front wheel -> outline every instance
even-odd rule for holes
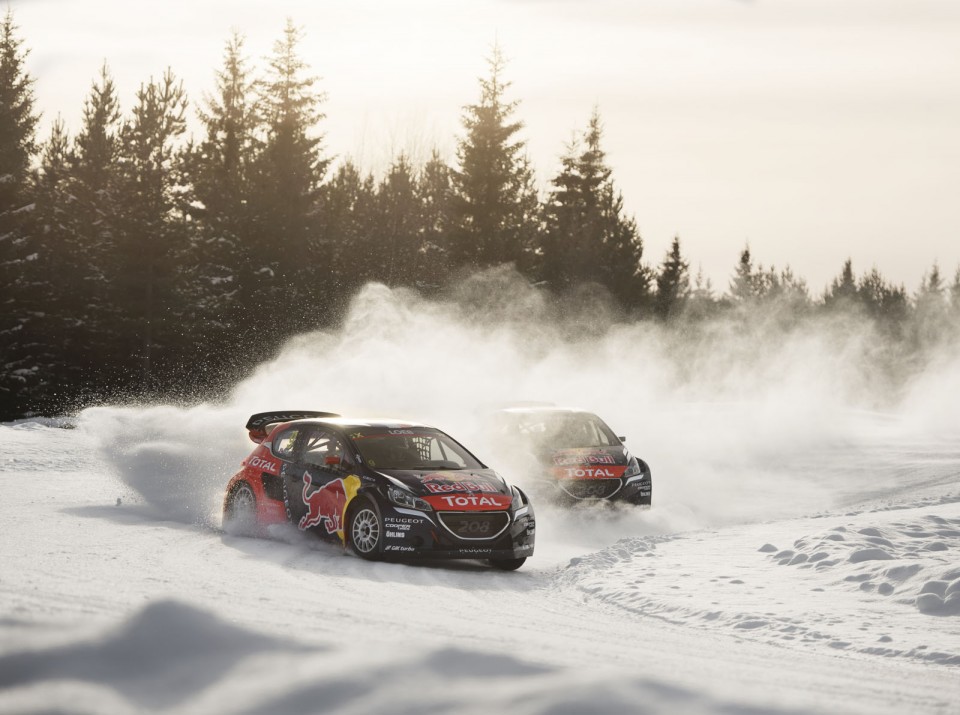
[[[378,559],[382,549],[383,530],[379,513],[374,504],[365,498],[362,503],[351,511],[348,528],[350,546],[355,553],[365,559]]]
[[[253,536],[257,534],[256,498],[251,487],[245,481],[235,488],[228,498],[225,510],[223,524],[224,531],[230,535]]]
[[[506,571],[516,570],[522,566],[526,560],[526,557],[519,557],[521,558],[507,559],[491,559],[490,564],[495,568]]]

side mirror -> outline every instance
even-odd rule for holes
[[[324,461],[326,466],[339,466],[341,463],[341,458],[338,456],[327,456]]]
[[[618,436],[618,439],[622,442],[626,442],[626,437],[624,436]]]

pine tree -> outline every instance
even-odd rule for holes
[[[758,297],[757,282],[757,273],[754,267],[749,246],[745,246],[741,254],[733,277],[730,282],[729,295],[737,303],[747,303]]]
[[[130,375],[135,390],[142,394],[156,393],[165,383],[169,371],[188,364],[193,356],[180,352],[189,346],[190,336],[183,334],[183,308],[179,300],[181,258],[186,249],[184,217],[176,211],[181,203],[178,193],[184,183],[179,142],[185,130],[186,95],[181,84],[169,69],[158,82],[151,80],[138,91],[131,117],[123,127],[123,173],[120,200],[123,207],[117,250],[108,268],[108,283],[114,287],[113,301],[124,309],[122,342],[115,347],[122,354],[136,356],[140,368]]]
[[[689,263],[682,258],[679,237],[675,237],[661,265],[656,277],[657,291],[654,305],[655,313],[660,320],[668,321],[674,319],[683,313],[690,292],[689,279]]]
[[[259,306],[258,253],[261,236],[256,232],[253,209],[256,204],[253,183],[253,169],[261,147],[256,136],[259,120],[253,82],[243,50],[244,38],[235,32],[226,42],[222,66],[215,74],[215,93],[206,96],[198,114],[205,131],[204,137],[188,154],[192,195],[188,211],[194,220],[188,264],[195,267],[189,286],[193,319],[204,332],[205,361],[212,370],[218,368],[222,373],[225,360],[237,371],[246,365],[246,351],[256,353],[260,341],[251,339],[250,327],[257,324],[255,318]]]
[[[75,141],[74,175],[78,182],[78,188],[92,197],[114,188],[118,160],[121,148],[120,135],[121,114],[115,86],[108,67],[105,62],[101,68],[98,80],[93,83],[83,109],[83,125]]]
[[[296,330],[313,321],[316,311],[311,307],[322,303],[330,277],[329,267],[322,262],[318,233],[317,216],[322,183],[329,161],[322,154],[322,136],[315,133],[316,125],[325,117],[319,108],[326,97],[314,89],[316,78],[307,74],[308,68],[298,54],[301,32],[288,18],[282,37],[274,45],[266,79],[259,83],[259,98],[262,115],[263,146],[255,167],[252,222],[256,229],[258,241],[257,251],[265,264],[258,270],[259,291],[265,307],[302,306],[304,313],[296,315],[289,309],[277,317],[280,331]]]
[[[950,288],[950,300],[951,308],[955,316],[960,316],[960,267],[959,265],[955,273],[953,282]]]
[[[929,272],[923,277],[920,288],[915,297],[914,306],[914,338],[920,347],[927,348],[946,340],[948,336],[949,308],[944,284],[938,264],[934,263]]]
[[[450,168],[441,158],[438,151],[434,149],[430,158],[419,173],[416,189],[421,212],[421,228],[420,226],[417,287],[426,290],[431,290],[440,287],[449,273],[452,262],[450,252],[449,233],[452,221],[451,217],[452,203],[452,173]]]
[[[833,310],[846,310],[858,308],[858,289],[852,266],[852,260],[848,258],[845,262],[841,272],[833,281],[824,296],[824,304],[826,308]]]
[[[882,323],[888,328],[898,333],[902,324],[907,320],[909,307],[906,293],[903,287],[897,287],[887,282],[876,267],[859,279],[857,287],[857,297],[869,316]]]
[[[554,188],[546,205],[542,257],[543,278],[552,285],[563,289],[582,282],[598,282],[608,287],[621,303],[631,308],[643,305],[649,295],[649,282],[646,270],[642,265],[642,243],[634,220],[623,216],[623,196],[615,189],[601,144],[602,128],[599,113],[595,108],[585,133],[571,143],[562,159],[562,169],[552,182]]]
[[[324,187],[322,225],[322,240],[315,253],[316,263],[326,268],[330,274],[329,284],[332,289],[327,301],[334,312],[345,308],[349,294],[367,280],[379,280],[375,257],[379,248],[373,239],[375,222],[376,190],[374,179],[369,175],[363,176],[353,161],[347,160],[338,167],[331,180]]]
[[[414,285],[420,276],[419,264],[422,218],[422,211],[417,194],[416,179],[412,165],[404,153],[395,159],[378,188],[376,200],[377,210],[375,238],[380,249],[373,255],[380,256],[379,279],[390,285]]]
[[[776,297],[789,305],[794,312],[802,311],[808,309],[810,304],[810,295],[806,281],[795,274],[788,264],[778,275],[777,283],[778,287]],[[775,274],[775,269],[771,267],[770,272]]]
[[[204,96],[203,107],[197,111],[207,133],[197,148],[194,162],[191,166],[197,197],[203,204],[206,210],[220,220],[227,221],[241,208],[249,197],[250,163],[258,148],[255,138],[258,120],[254,83],[250,76],[247,58],[244,53],[244,37],[236,32],[228,40],[224,50],[222,67],[215,73],[216,94]],[[238,216],[235,221],[239,223],[242,219]]]
[[[686,307],[686,314],[690,319],[700,321],[705,320],[716,313],[718,305],[710,279],[703,274],[702,266],[700,266],[694,279]]]
[[[523,269],[529,270],[532,260],[532,251],[539,227],[539,204],[530,162],[525,153],[525,143],[517,137],[524,124],[512,118],[518,103],[505,101],[505,92],[511,85],[502,78],[505,62],[499,47],[495,46],[488,61],[490,75],[480,80],[480,98],[478,103],[466,106],[463,118],[464,136],[459,141],[457,149],[458,166],[452,173],[453,190],[451,240],[451,257],[455,265],[484,268],[503,263],[513,262]]]
[[[70,141],[61,117],[52,123],[49,139],[42,145],[39,170],[33,179],[31,192],[34,207],[24,225],[31,248],[31,260],[27,262],[21,275],[33,300],[24,306],[29,319],[25,324],[21,335],[22,345],[29,347],[32,362],[35,367],[34,382],[28,390],[32,411],[47,414],[62,411],[61,395],[69,391],[77,379],[72,358],[77,345],[73,307],[77,297],[69,291],[76,279],[78,264],[69,218],[72,202],[67,179]]]
[[[26,52],[17,33],[12,11],[8,9],[0,25],[0,419],[16,417],[31,409],[30,390],[35,388],[41,369],[29,336],[31,320],[35,320],[42,297],[31,283],[31,263],[37,259],[38,253],[25,225],[32,210],[30,186],[30,164],[37,151],[35,133],[39,117],[34,110],[33,78],[25,71]]]
[[[920,289],[916,297],[917,304],[917,308],[921,310],[929,310],[938,312],[944,307],[945,301],[945,288],[938,264],[934,263],[929,273],[925,274],[922,280]]]
[[[64,339],[72,345],[70,363],[73,374],[69,382],[72,391],[91,399],[106,397],[117,390],[125,379],[129,357],[117,350],[118,341],[124,340],[120,330],[126,306],[118,304],[111,281],[116,272],[112,267],[119,250],[122,229],[120,221],[125,209],[122,203],[121,135],[121,115],[115,85],[105,63],[84,102],[82,125],[70,152],[66,191],[70,200],[68,213],[69,235],[62,246],[74,268],[65,277],[61,290],[72,298],[66,307],[68,322]]]
[[[14,23],[12,10],[8,9],[0,26],[0,219],[7,218],[3,227],[12,226],[9,213],[22,207],[23,193],[29,177],[30,163],[37,150],[35,135],[36,127],[39,117],[34,110],[33,78],[27,73],[24,65],[28,52],[22,48],[22,41],[17,35],[18,27]]]

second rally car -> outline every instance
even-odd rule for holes
[[[341,543],[366,559],[411,558],[482,559],[503,570],[518,569],[534,551],[535,521],[533,508],[525,494],[482,463],[457,441],[439,429],[417,423],[346,418],[332,413],[307,411],[276,411],[252,415],[246,426],[252,440],[258,444],[228,484],[223,506],[224,526],[229,532],[263,534],[273,525],[289,523],[298,530]]]
[[[537,498],[543,496],[562,503],[603,502],[628,504],[650,507],[652,500],[652,482],[650,468],[645,461],[632,454],[623,442],[599,416],[587,411],[538,403],[500,409],[487,416],[488,439],[503,462],[517,465],[517,470],[532,477],[531,492]]]

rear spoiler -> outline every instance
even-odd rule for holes
[[[291,411],[273,411],[254,414],[249,418],[245,428],[247,429],[251,440],[257,443],[261,442],[266,438],[268,425],[300,419],[315,418],[340,417],[337,413],[300,410]]]

